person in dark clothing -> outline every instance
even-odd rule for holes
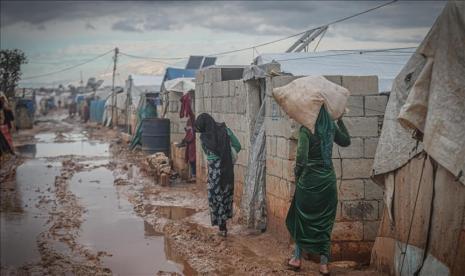
[[[217,123],[209,114],[203,113],[196,118],[195,125],[196,132],[200,133],[200,137],[202,148],[206,156],[208,164],[208,198],[212,226],[218,225],[220,230],[219,234],[226,237],[227,233],[226,221],[232,217],[233,213],[234,175],[234,171],[232,155],[232,146],[238,154],[242,146],[229,128],[223,123]]]

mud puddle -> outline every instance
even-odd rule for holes
[[[113,185],[114,179],[113,173],[105,168],[98,168],[90,171],[80,172],[74,175],[70,184],[70,190],[79,198],[79,202],[86,208],[85,219],[80,228],[78,242],[90,248],[95,252],[104,251],[112,256],[102,258],[104,265],[117,275],[153,275],[159,271],[182,273],[183,267],[167,259],[164,248],[165,244],[164,237],[155,232],[152,226],[136,215],[132,206],[122,194],[121,187]]]
[[[199,211],[192,208],[190,208],[179,206],[161,206],[146,204],[144,208],[145,213],[151,213],[155,212],[156,213],[160,216],[171,220],[178,220],[191,216]]]
[[[67,156],[72,155],[76,155],[88,157],[96,156],[101,157],[109,157],[109,145],[106,143],[99,143],[84,141],[77,141],[79,142],[57,143],[46,143],[40,142],[36,144],[29,144],[16,147],[16,151],[20,153],[23,156],[31,158],[54,157]]]
[[[37,261],[40,257],[37,247],[36,239],[39,234],[47,229],[48,210],[43,207],[43,203],[54,199],[53,190],[53,184],[56,176],[60,174],[60,163],[52,162],[48,162],[44,160],[30,160],[17,168],[16,175],[16,196],[0,214],[0,223],[1,233],[0,237],[1,257],[1,262],[2,266],[13,266],[18,267],[26,263]]]

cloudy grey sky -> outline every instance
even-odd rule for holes
[[[24,66],[24,78],[62,69],[79,63],[117,47],[123,52],[139,56],[162,57],[182,57],[194,54],[208,54],[246,47],[293,34],[379,5],[388,1],[223,1],[153,2],[57,1],[1,1],[0,48],[19,48],[25,51],[31,63]],[[445,5],[444,1],[399,1],[393,4],[338,24],[331,25],[317,50],[346,49],[366,49],[416,46],[424,37]],[[42,78],[23,81],[23,85],[39,85],[78,82],[81,69],[85,78],[93,75],[108,80],[111,74],[111,55],[107,55],[93,62],[72,70]],[[144,59],[137,59],[120,56],[118,82],[122,82],[131,73],[162,74],[166,64]],[[259,48],[220,57],[219,62],[223,64],[249,64],[257,53],[283,52],[294,42],[295,38]],[[182,61],[165,60],[176,65],[182,65]]]

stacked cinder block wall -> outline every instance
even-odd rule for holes
[[[168,109],[166,113],[166,118],[170,119],[170,138],[171,142],[181,142],[185,136],[185,132],[184,128],[187,122],[187,118],[180,118],[179,114],[180,114],[181,103],[180,100],[183,95],[182,93],[174,92],[169,92],[168,97],[169,100]],[[192,102],[192,108],[195,108],[195,104]]]
[[[384,112],[388,97],[378,93],[378,80],[376,76],[327,76],[327,79],[350,90],[351,94],[348,105],[349,111],[345,116],[344,121],[351,136],[351,145],[346,148],[333,147],[333,162],[337,176],[338,194],[339,199],[336,222],[333,230],[332,241],[332,259],[337,260],[352,260],[364,262],[369,262],[370,254],[377,231],[383,208],[383,190],[370,180],[372,164],[382,124]],[[298,77],[292,76],[267,77],[266,110],[266,147],[267,151],[266,166],[266,183],[268,218],[268,230],[278,238],[287,242],[291,241],[285,225],[285,218],[292,199],[295,188],[293,169],[295,165],[295,153],[297,145],[297,134],[300,127],[296,122],[289,118],[274,100],[271,93],[273,88],[285,85]]]
[[[250,135],[251,127],[260,107],[260,102],[259,89],[254,82],[245,82],[241,79],[230,79],[242,76],[242,73],[236,71],[242,70],[236,67],[232,68],[222,67],[212,67],[198,72],[196,79],[195,108],[197,114],[206,113],[210,114],[217,122],[225,122],[228,127],[233,131],[242,145],[242,149],[238,156],[234,169],[235,175],[235,189],[234,193],[235,211],[240,210],[236,207],[240,205],[240,200],[245,177],[250,145]],[[200,143],[199,134],[197,134],[197,181],[202,185],[206,185],[207,173],[207,164]]]

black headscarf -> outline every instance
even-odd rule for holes
[[[234,175],[231,151],[231,145],[229,136],[227,132],[226,125],[223,123],[217,123],[208,113],[202,113],[196,118],[195,125],[196,132],[200,133],[200,139],[204,147],[209,151],[213,153],[221,159],[221,172],[220,185],[224,188],[228,185],[234,185]]]

